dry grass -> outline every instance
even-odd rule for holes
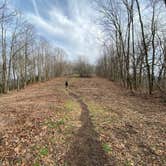
[[[166,145],[165,137],[166,129],[165,131],[166,123],[165,121],[166,117],[166,108],[163,104],[150,99],[146,100],[139,97],[130,96],[126,91],[113,84],[112,82],[103,79],[97,78],[90,79],[76,79],[72,86],[72,90],[75,90],[77,94],[81,96],[89,107],[91,118],[97,132],[99,133],[101,142],[105,145],[105,149],[111,149],[108,153],[112,161],[113,165],[166,165],[165,159],[166,157],[165,153]]]
[[[48,82],[31,85],[17,93],[13,91],[9,94],[0,96],[0,165],[8,166],[9,165],[19,165],[24,166],[32,165],[36,166],[41,165],[64,165],[64,158],[67,152],[70,151],[70,147],[76,134],[81,128],[80,115],[82,111],[79,102],[72,97],[64,87],[65,78],[58,78]],[[150,99],[146,100],[139,97],[129,95],[128,92],[106,80],[98,78],[70,78],[69,83],[70,91],[76,93],[88,106],[90,113],[90,117],[93,123],[94,128],[98,135],[103,149],[107,154],[113,166],[114,165],[165,165],[165,155],[166,143],[165,139],[166,115],[166,106],[160,103]]]
[[[57,79],[45,83],[41,83],[29,86],[25,89],[17,93],[12,92],[6,95],[0,97],[0,163],[5,166],[10,165],[55,165],[56,163],[61,164],[64,162],[63,158],[67,150],[69,145],[72,140],[73,133],[77,131],[80,126],[79,118],[81,110],[79,104],[70,98],[67,91],[63,87],[64,78]]]

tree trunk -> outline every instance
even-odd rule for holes
[[[148,81],[149,89],[148,87],[149,91],[150,96],[152,93],[153,88],[152,90],[151,78],[150,67],[148,60],[148,52],[146,42],[145,40],[144,27],[142,19],[141,14],[140,8],[138,0],[136,0],[137,6],[139,17],[139,19],[141,27],[142,37],[144,49],[145,58],[146,64],[147,73]]]

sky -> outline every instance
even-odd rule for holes
[[[9,3],[15,8],[22,12],[29,21],[31,23],[36,27],[36,30],[39,35],[43,36],[53,44],[63,49],[67,52],[69,59],[74,60],[72,59],[77,59],[78,56],[85,56],[90,62],[94,63],[100,53],[102,42],[103,34],[101,28],[97,22],[97,18],[98,12],[96,11],[92,0],[9,0]]]

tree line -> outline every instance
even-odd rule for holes
[[[64,72],[66,63],[66,57],[67,55],[63,49],[53,46],[45,39],[42,37],[38,36],[33,25],[28,22],[23,15],[16,11],[10,8],[6,1],[0,5],[0,93],[6,93],[12,89],[16,89],[18,90],[22,88],[26,87],[27,84],[39,81],[45,81],[49,79],[60,75]]]
[[[124,86],[132,90],[136,90],[140,89],[147,90],[149,94],[152,94],[154,90],[159,90],[164,93],[166,93],[166,19],[165,21],[166,14],[165,1],[157,0],[149,0],[145,1],[133,0],[104,0],[102,1],[98,1],[99,11],[102,16],[101,20],[101,24],[103,28],[106,35],[106,38],[103,45],[103,52],[98,60],[96,69],[96,73],[100,76],[108,78],[114,81],[119,81]]]

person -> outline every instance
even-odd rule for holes
[[[65,81],[65,86],[67,89],[68,85],[68,81]]]

